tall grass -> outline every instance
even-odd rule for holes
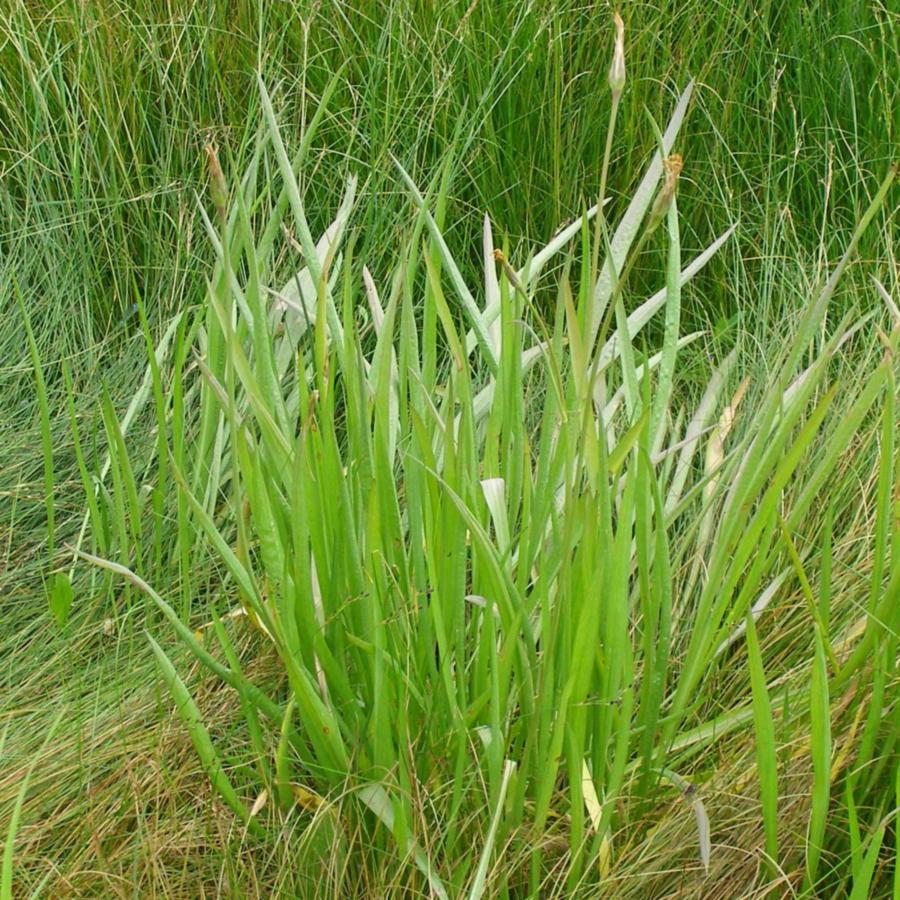
[[[362,208],[361,248],[374,271],[390,267],[380,235],[403,231],[403,201],[388,156],[392,151],[415,177],[437,166],[451,140],[462,133],[461,162],[448,197],[460,247],[475,246],[479,213],[487,210],[514,240],[547,241],[558,223],[578,216],[585,198],[597,195],[603,146],[595,131],[607,120],[608,19],[567,0],[544,5],[510,0],[492,3],[394,4],[380,17],[357,5],[343,4],[334,15],[317,3],[178,4],[168,10],[147,2],[48,3],[13,0],[0,14],[0,65],[4,236],[4,247],[44,290],[62,293],[79,316],[56,323],[75,353],[98,342],[124,318],[133,334],[135,302],[170,310],[194,298],[203,285],[198,253],[207,256],[192,193],[202,181],[198,159],[204,142],[213,136],[246,166],[259,107],[253,73],[262,69],[269,85],[280,85],[285,131],[295,136],[338,68],[345,72],[306,179],[313,229],[320,233],[350,162],[360,174],[369,200]],[[623,108],[614,201],[628,197],[652,136],[642,106],[661,120],[673,100],[672,87],[694,77],[702,88],[682,150],[698,202],[684,209],[686,237],[697,247],[710,229],[718,233],[740,217],[747,241],[761,249],[784,209],[804,249],[817,248],[821,238],[832,257],[866,206],[860,175],[876,176],[888,166],[897,140],[897,74],[888,63],[898,53],[897,17],[879,3],[806,4],[802,13],[773,2],[712,7],[704,0],[693,0],[661,15],[652,4],[630,3],[622,8],[629,30],[630,102]],[[736,311],[724,262],[714,264],[694,327]],[[744,263],[759,277],[765,254]],[[660,276],[659,266],[649,267],[645,289]],[[477,265],[477,255],[466,253],[460,263]]]

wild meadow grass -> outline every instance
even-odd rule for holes
[[[21,3],[8,14],[3,72],[31,85],[7,127],[24,147],[49,122],[52,146],[8,164],[11,219],[5,277],[22,360],[1,374],[20,427],[4,443],[4,557],[11,587],[3,639],[9,663],[0,748],[10,748],[2,784],[0,897],[51,893],[294,896],[897,896],[897,631],[900,588],[896,360],[900,330],[892,242],[896,168],[827,164],[820,191],[838,193],[833,232],[798,221],[774,176],[743,223],[747,197],[717,171],[722,143],[690,155],[698,85],[686,80],[642,109],[639,8],[608,73],[612,28],[604,16],[603,61],[587,60],[593,27],[576,7],[515,4],[444,12],[393,11],[386,23],[342,13],[325,28],[252,28],[202,32],[261,75],[237,98],[212,46],[167,44],[175,29],[147,27],[131,64],[153,90],[118,93],[129,70],[100,51],[122,28],[113,5],[43,18]],[[771,83],[769,137],[752,134],[753,166],[801,183],[810,171],[779,156],[778,75]],[[878,69],[866,95],[868,121],[890,127],[890,71]],[[184,134],[177,117],[194,106],[243,132]],[[135,165],[145,155],[173,175],[206,164],[192,196]],[[60,257],[59,195],[85,245]],[[895,22],[875,11],[882,39],[846,68],[875,64]],[[307,79],[294,97],[275,72],[297,56]],[[438,64],[424,81],[409,48],[428,45]],[[696,310],[705,285],[728,296],[716,313]],[[684,215],[679,197],[694,186],[707,200]],[[92,290],[67,308],[71,277]],[[64,60],[74,51],[85,67],[74,83]],[[69,102],[80,85],[107,104]],[[736,181],[754,184],[752,166],[735,161]],[[595,125],[578,129],[568,102]]]

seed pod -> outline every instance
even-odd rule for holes
[[[624,22],[617,11],[614,15],[614,21],[616,32],[613,57],[609,72],[609,85],[613,95],[620,95],[624,87],[626,79],[624,44]]]

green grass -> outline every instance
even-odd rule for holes
[[[0,21],[3,366],[0,452],[2,652],[0,820],[4,896],[408,896],[896,896],[898,572],[896,188],[888,171],[896,147],[897,17],[881,4],[713,5],[696,0],[667,15],[642,2],[625,5],[627,87],[611,116],[612,17],[572,4],[395,4],[375,15],[347,7],[225,5],[9,4]],[[667,122],[666,144],[684,157],[676,202],[655,206],[665,175],[656,147]],[[578,222],[600,193],[610,198],[602,216]]]

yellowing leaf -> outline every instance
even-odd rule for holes
[[[723,411],[718,422],[709,440],[706,457],[706,474],[711,474],[717,469],[724,459],[725,453],[724,449],[726,440],[733,426],[738,408],[749,386],[750,380],[748,376],[742,380],[730,402]],[[714,494],[718,479],[714,477],[705,485],[704,495],[707,500]]]
[[[249,813],[251,818],[257,815],[266,805],[268,798],[268,793],[267,789],[263,789],[254,802]]]
[[[291,790],[295,800],[300,807],[307,811],[314,811],[321,807],[324,803],[323,798],[301,785],[295,783],[291,783]]]
[[[608,836],[604,836],[601,841],[598,864],[601,878],[605,879],[609,876],[611,868],[612,849],[612,845]]]
[[[582,794],[586,810],[590,819],[592,827],[596,831],[600,828],[602,817],[602,805],[596,792],[591,774],[586,761],[582,762]],[[611,869],[612,846],[608,835],[604,835],[600,843],[598,863],[601,878],[607,878]]]
[[[596,793],[591,774],[586,761],[582,762],[582,793],[585,807],[594,829],[597,830],[600,826],[602,815],[602,806]]]

